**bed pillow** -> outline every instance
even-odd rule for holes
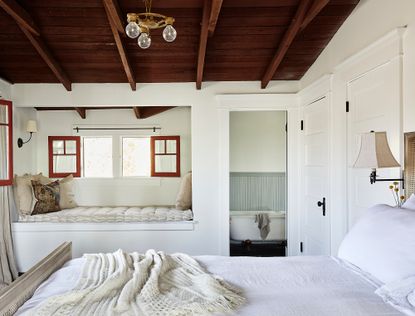
[[[365,271],[369,273],[383,283],[395,282],[406,278],[415,274],[415,211],[403,208],[397,208],[386,205],[377,205],[367,210],[362,217],[352,228],[346,236],[340,246],[338,256]]]
[[[405,202],[403,205],[403,209],[404,208],[415,210],[415,194],[412,194]]]
[[[49,213],[59,211],[61,210],[59,205],[60,199],[60,188],[59,181],[55,181],[48,184],[43,184],[39,181],[32,181],[33,193],[33,201],[34,205],[33,208],[32,215]]]
[[[78,206],[75,200],[74,188],[72,187],[74,186],[73,175],[70,175],[66,177],[59,181],[60,191],[60,208],[63,209],[69,209],[74,208]]]
[[[175,208],[179,210],[187,210],[191,208],[192,204],[192,172],[188,172],[182,179],[178,194],[177,196]]]

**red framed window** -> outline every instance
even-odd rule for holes
[[[180,136],[153,136],[150,138],[151,144],[151,177],[180,177]]]
[[[12,101],[0,100],[0,186],[7,186],[12,185],[13,179],[13,162],[12,129],[13,131],[12,122]]]
[[[80,150],[81,152],[80,140],[80,136],[48,136],[49,160],[49,178],[58,178],[65,177],[72,174],[75,177],[81,177],[81,157]]]

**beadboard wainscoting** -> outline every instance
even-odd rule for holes
[[[230,172],[230,210],[247,211],[257,211],[261,210],[284,211],[286,210],[286,174],[283,172],[274,172],[270,173],[256,172],[249,173],[245,172]]]

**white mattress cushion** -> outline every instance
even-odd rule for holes
[[[138,222],[161,221],[188,221],[193,219],[193,214],[191,210],[178,210],[171,207],[157,207],[153,206],[145,207],[129,207],[122,206],[118,207],[78,207],[70,209],[65,209],[61,211],[52,213],[40,214],[31,216],[27,215],[19,215],[19,221],[28,222]]]

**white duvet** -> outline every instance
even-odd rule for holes
[[[86,222],[90,223],[99,222],[138,222],[161,221],[188,221],[193,219],[193,214],[191,210],[178,210],[172,207],[157,207],[153,206],[143,207],[127,207],[123,206],[117,207],[104,207],[78,207],[71,209],[66,209],[56,212],[33,215],[19,215],[19,221],[28,222],[61,222],[65,223],[80,222]]]
[[[194,258],[211,273],[222,277],[228,282],[242,289],[247,302],[236,314],[243,316],[303,316],[331,316],[402,315],[398,310],[383,301],[375,292],[380,284],[374,280],[370,280],[361,272],[348,266],[338,259],[327,257],[296,257],[278,258],[199,256]],[[83,264],[83,259],[74,259],[69,262],[60,270],[51,276],[43,285],[39,287],[34,296],[21,307],[16,315],[27,315],[44,300],[51,296],[67,292],[75,287]]]

